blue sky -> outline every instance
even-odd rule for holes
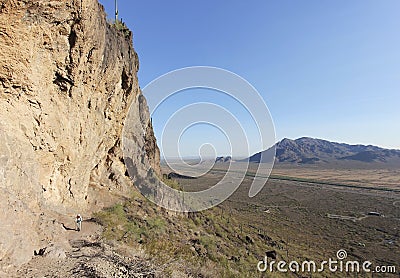
[[[140,58],[139,82],[142,88],[156,77],[178,68],[201,65],[220,67],[236,73],[250,82],[260,93],[269,107],[275,126],[277,139],[307,136],[348,143],[372,144],[384,147],[400,149],[400,0],[372,1],[368,0],[302,1],[287,0],[271,1],[258,0],[250,1],[217,1],[213,0],[191,1],[183,0],[159,1],[151,0],[143,1],[119,0],[120,16],[134,34],[134,46]],[[162,119],[171,114],[178,106],[191,100],[199,101],[193,92],[185,95],[177,96],[169,112],[165,107],[153,121],[158,140],[162,130]],[[192,127],[193,135],[185,134],[186,142],[182,146],[184,155],[198,154],[199,134]],[[218,155],[230,152],[226,146],[226,138],[221,134],[215,134],[215,145],[219,144]],[[114,0],[101,0],[110,18],[113,18]],[[227,102],[226,107],[239,114],[239,118],[245,122],[248,117]],[[204,137],[210,139],[217,130],[203,126]],[[216,102],[224,103],[224,96],[215,95]],[[250,148],[251,152],[260,151]],[[206,99],[211,97],[204,93]]]

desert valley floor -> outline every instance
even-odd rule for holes
[[[271,249],[271,237],[273,240],[273,248],[277,250],[278,255],[286,261],[305,258],[311,260],[319,261],[335,258],[338,250],[343,249],[347,251],[349,259],[364,261],[369,260],[375,265],[396,265],[400,260],[400,179],[398,170],[382,169],[354,169],[356,170],[310,167],[279,167],[274,169],[271,177],[261,192],[253,198],[248,198],[248,192],[252,179],[251,175],[245,178],[238,190],[226,201],[218,207],[222,214],[233,214],[241,221],[241,233],[251,230],[256,230],[259,236],[255,241],[266,241],[266,249]],[[211,186],[218,182],[224,174],[226,167],[220,164],[204,176],[194,179],[179,179],[179,183],[188,191],[197,191]],[[164,165],[164,173],[169,170]],[[249,170],[250,174],[254,166]]]

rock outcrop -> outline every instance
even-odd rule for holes
[[[137,76],[139,65],[138,57],[132,46],[132,32],[125,30],[121,31],[107,22],[104,10],[97,0],[0,0],[0,193],[2,197],[0,204],[0,258],[2,267],[24,263],[32,257],[33,251],[52,241],[57,235],[62,234],[62,227],[54,218],[54,213],[73,214],[77,211],[83,211],[98,201],[91,196],[91,189],[105,189],[109,191],[128,192],[132,184],[126,173],[121,147],[121,137],[125,119],[130,108],[139,116],[130,120],[136,121],[135,130],[130,131],[137,139],[137,152],[147,155],[148,162],[135,161],[137,168],[142,163],[152,165],[155,172],[159,174],[159,152],[154,135],[146,103],[138,85]]]
[[[221,157],[217,157],[215,161],[215,163],[227,163],[232,161],[232,157],[230,156],[225,156],[227,157],[219,156]]]

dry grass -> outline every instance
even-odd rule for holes
[[[252,240],[258,238],[257,231],[241,225],[234,214],[226,212],[219,207],[205,212],[188,215],[169,215],[149,202],[142,198],[135,197],[131,199],[99,212],[96,216],[97,221],[104,226],[103,238],[111,241],[115,240],[138,249],[144,249],[150,258],[155,258],[154,262],[165,267],[164,274],[168,276],[174,271],[178,271],[194,277],[253,277],[257,274],[256,267],[258,258],[262,258],[267,244],[258,240]],[[176,187],[176,182],[169,182]],[[247,238],[252,238],[251,244]]]

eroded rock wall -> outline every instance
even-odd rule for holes
[[[58,232],[58,227],[49,226],[45,233],[41,227],[50,221],[46,216],[51,211],[62,213],[85,209],[91,201],[89,187],[104,187],[122,192],[132,185],[127,177],[121,149],[121,135],[126,115],[130,106],[143,118],[137,118],[137,130],[131,131],[138,137],[137,150],[148,152],[150,164],[159,172],[159,153],[150,122],[147,107],[142,107],[144,98],[141,94],[136,76],[139,66],[138,57],[132,46],[132,32],[120,31],[107,22],[103,7],[95,0],[57,0],[53,1],[29,0],[0,0],[0,193],[2,197],[0,204],[0,258],[3,264],[19,264],[29,259],[35,247],[40,247],[44,238],[51,240],[51,231]]]

